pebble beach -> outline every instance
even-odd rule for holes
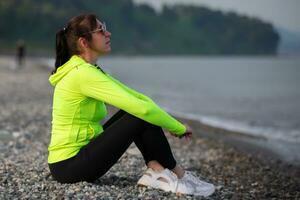
[[[204,180],[213,183],[216,187],[216,192],[207,198],[188,195],[177,196],[173,193],[147,188],[139,188],[136,184],[146,168],[141,155],[136,147],[132,145],[116,164],[112,167],[110,171],[93,183],[84,182],[73,184],[61,184],[55,181],[50,174],[47,163],[47,148],[50,140],[51,120],[52,88],[48,81],[50,71],[43,62],[33,59],[27,59],[24,67],[18,69],[13,65],[15,61],[1,55],[0,60],[0,166],[0,199],[300,199],[300,174],[299,165],[285,163],[253,147],[242,148],[215,137],[205,137],[206,133],[219,131],[186,119],[180,119],[190,125],[194,130],[193,138],[189,140],[176,138],[166,133],[176,159],[185,168],[194,172]],[[115,113],[117,108],[109,107],[109,117]]]

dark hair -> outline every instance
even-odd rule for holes
[[[65,27],[57,32],[56,35],[56,53],[55,68],[52,72],[53,75],[56,72],[58,68],[69,60],[72,55],[78,54],[80,53],[77,44],[79,37],[84,37],[87,41],[91,41],[92,37],[91,33],[88,32],[95,30],[97,27],[97,16],[93,14],[81,14],[83,15],[76,16],[69,20],[69,21]]]

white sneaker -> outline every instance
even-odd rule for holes
[[[192,184],[195,189],[195,195],[200,195],[206,197],[214,193],[215,189],[215,187],[214,185],[201,180],[197,176],[197,175],[189,171],[185,171],[184,175],[181,179]]]
[[[148,168],[142,177],[139,179],[137,184],[140,186],[144,186],[149,187],[160,189],[168,192],[170,191],[174,193],[176,193],[176,195],[186,194],[190,194],[190,195],[194,194],[195,190],[192,184],[193,183],[186,182],[182,180],[177,178],[176,174],[171,171],[168,169],[164,169],[163,171],[159,172],[154,171],[150,168]]]

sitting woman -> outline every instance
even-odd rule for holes
[[[83,181],[92,182],[104,175],[118,160],[133,141],[140,151],[148,168],[145,173],[138,181],[138,185],[156,188],[177,193],[207,196],[213,193],[215,189],[213,185],[200,180],[190,172],[184,170],[176,161],[173,156],[168,142],[162,128],[167,130],[176,137],[191,137],[191,130],[179,122],[162,109],[150,98],[126,86],[104,71],[96,64],[98,57],[110,52],[110,32],[106,30],[105,23],[98,20],[96,16],[91,14],[77,16],[71,19],[65,28],[56,33],[56,54],[55,69],[49,79],[50,83],[54,86],[51,140],[48,148],[49,152],[48,159],[49,168],[54,179],[62,183],[73,183]],[[98,122],[107,115],[106,103],[121,109],[102,126]]]

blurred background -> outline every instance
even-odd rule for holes
[[[208,125],[263,139],[262,145],[267,146],[284,159],[292,162],[299,161],[300,137],[300,15],[298,11],[300,4],[299,0],[254,0],[246,2],[239,0],[188,0],[182,1],[168,0],[53,0],[0,0],[0,70],[8,69],[15,70],[29,70],[34,65],[45,69],[49,74],[54,63],[54,50],[55,32],[64,27],[71,17],[83,13],[95,13],[101,21],[105,21],[108,29],[112,34],[111,42],[112,50],[110,55],[100,59],[99,63],[103,69],[133,88],[151,97],[170,113],[200,121]],[[2,102],[10,100],[2,97]]]
[[[241,55],[253,55],[300,54],[300,28],[297,11],[300,3],[296,0],[290,0],[283,2],[279,0],[265,0],[261,1],[255,0],[247,3],[237,0],[227,0],[222,2],[215,0],[188,0],[184,1],[168,0],[124,0],[120,1],[114,0],[90,0],[86,1],[80,0],[73,1],[69,0],[62,1],[54,0],[49,1],[23,0],[1,0],[0,5],[0,28],[1,53],[13,53],[15,42],[21,39],[25,41],[30,55],[43,54],[41,55],[53,54],[54,34],[58,29],[63,27],[68,19],[83,12],[91,12],[97,14],[101,20],[106,21],[108,27],[113,34],[112,55],[143,55],[147,54],[162,55]]]

